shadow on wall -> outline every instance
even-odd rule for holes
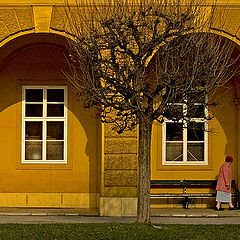
[[[232,168],[233,170],[233,176],[237,177],[237,173],[238,159],[237,160],[238,152],[238,148],[237,144],[238,138],[237,130],[238,128],[238,124],[237,107],[235,103],[235,100],[240,94],[239,88],[240,84],[240,59],[239,57],[240,53],[240,49],[238,45],[234,43],[235,45],[234,52],[233,50],[232,57],[234,64],[230,67],[237,73],[225,85],[217,90],[210,103],[214,101],[217,105],[214,107],[210,106],[210,112],[212,112],[215,118],[209,122],[210,130],[209,128],[209,133],[216,136],[220,135],[223,130],[225,138],[226,143],[224,147],[220,149],[214,146],[217,152],[216,153],[220,151],[224,151],[224,155],[222,159],[218,161],[220,165],[215,167],[219,169],[221,165],[225,160],[225,156],[233,156],[234,160]]]
[[[219,162],[220,165],[215,167],[219,167],[225,160],[225,156],[229,155],[234,158],[233,168],[237,168],[237,141],[238,137],[237,132],[237,107],[235,104],[234,100],[236,96],[236,89],[234,81],[230,81],[227,86],[217,91],[216,96],[217,96],[215,100],[218,105],[210,110],[214,115],[214,119],[210,121],[209,125],[210,127],[209,134],[213,136],[219,137],[223,131],[225,138],[226,139],[222,139],[223,142],[226,141],[224,148],[226,149],[219,149],[215,146],[217,152],[223,150],[224,154],[223,158]],[[238,172],[233,171],[235,176]],[[240,62],[239,65],[240,67]]]

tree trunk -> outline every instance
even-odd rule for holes
[[[150,223],[150,178],[151,170],[150,165],[151,161],[150,157],[151,151],[151,139],[152,123],[152,119],[147,117],[146,117],[142,119],[141,120],[139,124],[139,139],[138,162],[139,171],[138,192],[138,199],[137,218],[137,222],[142,223]]]

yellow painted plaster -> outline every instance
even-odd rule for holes
[[[35,27],[35,31],[36,33],[43,32],[49,32],[50,27],[50,23],[52,10],[52,6],[33,6],[34,19]]]
[[[123,210],[130,202],[132,196],[136,196],[137,175],[136,164],[132,163],[130,169],[125,169],[125,173],[115,179],[123,179],[123,186],[119,186],[110,179],[105,182],[105,176],[120,174],[123,169],[117,169],[116,165],[104,164],[104,156],[108,153],[107,160],[111,158],[110,154],[132,154],[131,156],[137,153],[137,140],[135,134],[126,136],[122,139],[106,131],[106,138],[100,136],[97,124],[83,110],[78,102],[74,100],[73,92],[69,95],[71,110],[69,110],[69,141],[68,145],[69,159],[67,165],[24,165],[20,163],[21,143],[21,103],[17,101],[22,84],[61,84],[58,79],[63,79],[59,72],[57,74],[53,62],[46,70],[43,63],[36,62],[37,56],[36,51],[24,52],[18,60],[15,59],[4,71],[0,73],[0,85],[4,92],[1,96],[0,121],[0,139],[2,143],[0,147],[0,173],[3,179],[0,185],[0,206],[9,197],[13,203],[4,203],[12,206],[18,202],[26,206],[80,206],[98,206],[98,196],[101,181],[101,196],[111,196],[111,198],[103,199],[101,204],[104,214],[124,215],[127,210]],[[221,131],[216,135],[209,135],[209,166],[178,166],[170,167],[161,165],[161,126],[153,125],[152,160],[152,179],[180,179],[184,178],[195,179],[212,179],[217,177],[218,169],[227,153],[236,157],[236,139],[235,132],[236,121],[232,102],[225,107],[223,114],[220,109],[214,122],[219,125]],[[33,13],[35,30],[14,33],[0,43],[0,47],[5,46],[10,41],[19,36],[31,33],[44,33],[52,32],[60,34],[62,29],[50,30],[52,8],[62,5],[62,0],[0,0],[0,6],[14,7],[31,6]],[[232,36],[228,34],[236,34],[235,28],[228,27],[228,33],[221,31],[225,29],[214,30],[214,32],[226,37],[239,44],[238,36]],[[127,187],[126,170],[130,173],[134,172],[134,186]],[[240,1],[229,0],[227,5],[238,10],[231,11],[237,13],[240,8]],[[93,152],[100,149],[97,142],[102,142],[102,163],[98,154]],[[233,22],[237,22],[238,15],[232,15],[230,10],[229,19]],[[234,177],[237,178],[237,164],[233,163]],[[120,196],[129,196],[129,199],[122,200]],[[93,145],[89,144],[94,138],[96,142]],[[120,208],[111,211],[111,206]],[[121,160],[120,168],[126,164]],[[20,27],[19,21],[13,27]],[[100,178],[98,171],[101,163]],[[85,129],[89,123],[89,130]],[[221,116],[230,116],[227,119]],[[111,181],[111,186],[106,187]],[[220,5],[226,3],[222,1]]]
[[[34,21],[34,27],[36,33],[43,32],[55,32],[61,35],[68,36],[60,31],[69,31],[69,27],[65,25],[56,20],[58,18],[65,22],[66,17],[62,16],[65,15],[63,8],[63,0],[47,0],[43,1],[39,0],[18,0],[20,1],[12,0],[0,0],[0,8],[1,8],[7,11],[12,10],[16,11],[16,19],[17,18],[22,19],[17,13],[21,8],[28,7],[32,8]],[[235,42],[239,45],[239,34],[240,34],[235,24],[239,22],[239,18],[240,0],[231,0],[227,2],[227,6],[225,1],[219,1],[218,3],[220,12],[228,12],[225,14],[226,22],[224,19],[224,25],[216,28],[213,32],[226,37]],[[7,39],[4,39],[4,43],[0,42],[0,46],[14,38],[12,35],[19,35],[19,31],[8,33],[8,30],[4,31],[6,35]],[[1,19],[2,29],[4,29],[9,20],[14,18],[9,18]],[[25,31],[27,29],[22,28],[23,26],[20,21],[19,23],[16,22],[15,28],[21,30]],[[54,6],[55,13],[52,19],[52,10]],[[71,0],[70,3],[74,4],[76,0]],[[63,13],[58,16],[58,11]],[[55,21],[57,21],[57,25],[55,26]],[[218,18],[216,21],[220,21]],[[27,32],[23,34],[29,34]],[[18,28],[20,24],[20,29]],[[11,26],[14,27],[14,24]],[[53,28],[52,30],[50,26]],[[24,20],[24,14],[23,17]],[[56,18],[55,17],[56,13]]]
[[[56,4],[62,4],[68,2],[72,4],[73,4],[77,1],[75,0],[41,0],[0,0],[0,4],[34,4],[39,5]],[[218,0],[217,3],[220,4],[239,4],[240,2],[239,0]],[[207,0],[207,3],[212,4],[210,3],[215,3],[215,1],[211,0]],[[89,2],[94,2],[93,0],[89,0]]]
[[[98,206],[100,188],[99,175],[101,143],[101,131],[98,120],[92,118],[90,114],[84,110],[69,87],[68,104],[68,160],[67,164],[21,164],[21,157],[22,108],[21,99],[22,85],[67,85],[62,72],[66,66],[65,58],[63,54],[63,50],[58,46],[50,43],[41,44],[35,43],[26,48],[24,45],[26,39],[23,38],[14,44],[15,50],[19,44],[21,50],[16,50],[14,55],[6,58],[1,66],[0,77],[0,164],[0,173],[1,177],[0,188],[0,206],[57,207],[84,207],[97,208]]]
[[[99,195],[95,193],[58,193],[0,193],[0,207],[41,207],[64,208],[98,208]]]
[[[136,216],[137,208],[137,198],[135,197],[131,198],[123,197],[101,197],[100,200],[100,215],[103,216],[118,216],[118,217],[122,216],[126,217],[125,216],[131,217],[129,216]]]
[[[220,106],[213,110],[215,113],[215,118],[209,122],[208,145],[208,165],[197,166],[197,165],[162,165],[161,138],[161,125],[156,123],[153,127],[152,144],[152,174],[151,172],[152,179],[217,179],[218,174],[220,166],[224,161],[226,155],[230,155],[234,157],[235,161],[232,166],[233,170],[233,179],[237,179],[237,133],[235,130],[237,125],[237,121],[235,112],[236,110],[233,102],[234,96],[232,93],[231,97],[232,101],[224,104],[224,106]]]

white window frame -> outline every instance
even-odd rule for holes
[[[183,142],[183,161],[166,161],[166,147],[167,143],[166,136],[166,123],[174,123],[174,121],[166,119],[164,119],[164,121],[162,125],[162,165],[181,165],[179,166],[186,165],[208,165],[208,121],[204,118],[192,118],[188,120],[191,122],[195,122],[204,123],[204,140],[201,142],[204,142],[204,161],[187,161],[187,144],[188,142],[193,143],[199,143],[202,141],[187,141],[187,125],[186,121],[180,121],[177,123],[182,123],[184,127],[183,126],[182,132],[183,130],[183,139],[181,142]],[[176,103],[176,105],[183,105],[183,113],[186,114],[187,110],[187,104],[183,103],[180,104]],[[205,116],[207,116],[208,112],[206,107],[205,106],[204,111]],[[171,141],[172,143],[176,142],[180,142],[181,141]],[[201,103],[197,103],[194,105],[201,105]]]
[[[40,164],[66,164],[67,162],[67,112],[68,106],[67,108],[68,102],[68,90],[67,86],[41,86],[34,86],[30,85],[32,86],[22,86],[22,146],[21,163]],[[64,122],[64,139],[63,137],[64,145],[64,153],[63,160],[46,160],[46,142],[51,140],[47,140],[47,136],[46,125],[47,121],[60,121]],[[25,157],[25,140],[25,126],[25,122],[27,122],[28,121],[42,121],[42,140],[38,140],[43,142],[42,149],[42,160],[26,160]],[[25,116],[26,108],[25,109],[26,103],[26,90],[28,89],[43,89],[43,116],[41,117],[27,117]],[[47,117],[47,89],[64,89],[64,116],[62,117]],[[51,104],[63,104],[63,102],[51,102]],[[37,104],[40,102],[33,102],[33,104]],[[56,141],[63,141],[61,140],[53,140]]]

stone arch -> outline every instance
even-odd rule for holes
[[[76,99],[73,93],[68,86],[69,92],[68,119],[69,119],[68,146],[69,160],[67,164],[63,165],[33,166],[21,164],[20,156],[21,148],[21,89],[23,85],[68,85],[63,76],[61,70],[68,67],[65,59],[64,52],[66,49],[67,39],[59,34],[47,33],[32,33],[19,36],[4,44],[0,49],[0,90],[1,94],[0,109],[0,137],[3,144],[0,148],[1,155],[0,160],[0,171],[5,177],[5,182],[0,187],[0,192],[5,192],[7,193],[16,192],[18,196],[22,196],[20,202],[13,203],[14,206],[33,206],[38,202],[42,207],[46,206],[59,207],[70,207],[97,208],[100,189],[98,182],[99,174],[99,153],[101,142],[101,133],[99,121],[92,118],[89,112],[86,112],[81,105]],[[42,202],[39,200],[44,192],[47,192],[46,199]],[[37,171],[41,172],[39,178],[35,178],[33,172]],[[35,203],[30,201],[34,196],[38,199]],[[5,171],[6,160],[9,170]],[[5,141],[3,139],[7,135],[9,140]],[[51,200],[51,193],[54,201]],[[26,183],[29,180],[31,184]],[[12,179],[10,175],[14,176]]]
[[[58,46],[58,47],[66,50],[68,46],[68,38],[67,37],[60,34],[50,33],[37,33],[39,34],[33,33],[26,33],[18,35],[17,34],[12,38],[10,39],[1,46],[0,47],[0,53],[1,51],[0,58],[0,66],[5,61],[6,61],[17,52],[22,49],[26,48],[27,46],[39,44],[48,44]]]
[[[20,4],[18,5],[12,5],[0,6],[0,48],[12,40],[21,36],[33,33],[51,33],[61,35],[66,37],[71,38],[71,34],[67,22],[66,12],[63,5],[58,5],[50,4],[42,5],[44,4],[37,5],[33,4],[33,5]]]

